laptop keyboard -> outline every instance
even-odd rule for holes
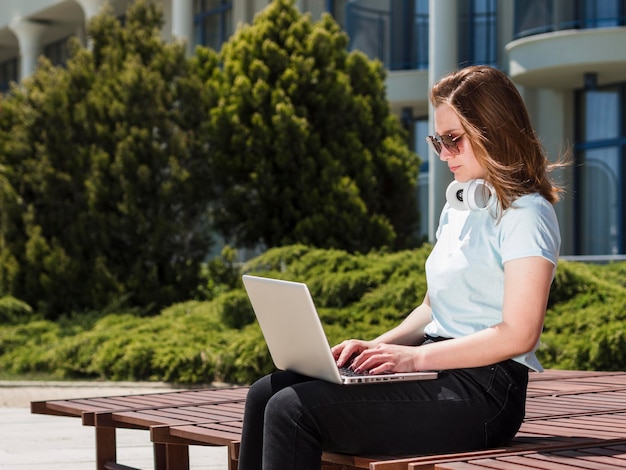
[[[340,369],[339,367],[340,374],[347,377],[351,377],[368,376],[369,374],[367,371],[363,372],[357,372],[349,367],[341,367]]]

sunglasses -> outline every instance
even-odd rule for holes
[[[451,135],[442,135],[436,134],[431,136],[427,136],[426,139],[431,145],[436,153],[437,153],[439,156],[444,146],[452,155],[458,155],[460,152],[457,142],[462,138],[464,134],[454,137]]]

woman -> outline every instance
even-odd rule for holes
[[[347,340],[332,349],[338,365],[376,374],[392,371],[440,370],[437,380],[351,386],[341,386],[287,372],[277,372],[259,380],[251,388],[246,403],[239,469],[319,469],[322,450],[351,454],[409,455],[475,450],[503,444],[515,435],[524,417],[528,370],[542,370],[535,354],[542,328],[550,287],[557,264],[560,241],[558,223],[552,205],[558,200],[559,190],[547,177],[551,166],[535,134],[522,99],[508,77],[494,68],[475,66],[452,73],[435,84],[431,92],[436,134],[428,138],[442,162],[447,164],[457,184],[480,183],[480,189],[491,188],[494,203],[481,210],[458,210],[447,203],[441,214],[436,243],[425,265],[428,290],[421,305],[413,310],[400,325],[372,340]]]

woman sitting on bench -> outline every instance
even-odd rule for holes
[[[524,418],[528,370],[542,370],[535,355],[543,325],[549,291],[556,267],[560,245],[559,227],[553,206],[561,192],[547,176],[552,167],[535,133],[521,96],[507,76],[492,67],[472,66],[450,74],[434,85],[430,96],[434,109],[435,134],[427,138],[441,160],[455,177],[447,192],[448,202],[441,213],[436,243],[425,265],[428,290],[423,301],[397,327],[372,340],[347,340],[332,349],[338,365],[379,375],[392,371],[440,370],[436,380],[348,386],[336,385],[283,370],[258,380],[250,389],[246,402],[239,465],[240,470],[320,469],[322,450],[355,455],[413,455],[476,450],[504,444],[515,435]]]

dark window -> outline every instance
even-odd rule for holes
[[[587,0],[582,3],[583,15],[582,22],[584,28],[593,28],[619,26],[624,24],[624,1],[620,0]]]
[[[345,19],[346,5],[349,0],[326,0],[326,11],[330,13],[341,27],[345,29],[346,22]]]
[[[350,49],[362,51],[372,59],[378,59],[390,70],[423,69],[428,67],[428,0],[391,0],[384,2],[370,2],[355,0],[347,3],[346,8],[346,30],[350,38]]]
[[[195,44],[200,44],[211,48],[215,50],[219,50],[224,42],[233,34],[232,0],[194,0],[194,30]]]
[[[0,63],[0,92],[4,93],[8,91],[10,87],[11,82],[16,82],[18,77],[18,62],[17,58],[13,58]]]
[[[483,64],[497,66],[497,9],[496,0],[470,0],[459,3],[460,11],[459,38],[459,63],[464,66],[476,64]]]
[[[69,36],[48,44],[44,46],[43,54],[48,58],[53,65],[58,66],[65,66],[69,57],[68,42]]]
[[[625,240],[624,202],[626,195],[626,133],[624,127],[624,117],[626,106],[626,84],[621,84],[577,92],[578,121],[577,125],[576,168],[575,190],[576,216],[576,254],[586,255],[624,254]]]

